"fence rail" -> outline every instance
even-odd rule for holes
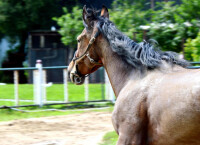
[[[189,66],[186,68],[193,69],[200,69],[200,66]],[[191,65],[200,65],[200,62],[190,62]]]

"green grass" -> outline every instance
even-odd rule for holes
[[[64,101],[64,88],[63,84],[54,84],[51,86],[46,88],[47,100],[50,101]],[[82,85],[78,86],[71,83],[68,83],[68,87],[69,101],[83,101],[85,100],[84,95],[84,85]],[[33,100],[33,85],[31,84],[20,84],[19,87],[19,98],[23,100]],[[102,94],[101,89],[102,85],[100,84],[89,84],[89,100],[101,100],[102,98]],[[14,99],[14,85],[12,84],[8,84],[6,85],[1,85],[0,88],[0,99]],[[0,101],[0,106],[4,105],[8,106],[12,106],[16,104],[13,102],[4,101]],[[24,102],[20,101],[20,105],[26,105],[33,104],[33,102]]]
[[[51,116],[64,115],[73,114],[78,113],[89,112],[93,111],[91,112],[112,112],[113,108],[111,105],[109,108],[101,109],[102,110],[96,109],[95,108],[91,110],[74,110],[72,109],[64,110],[67,107],[64,105],[57,105],[55,106],[50,106],[51,108],[63,110],[63,111],[48,111],[46,110],[50,108],[47,106],[42,107],[44,108],[32,107],[25,108],[21,108],[19,109],[23,111],[17,111],[10,109],[1,109],[0,112],[0,122],[2,121],[6,121],[22,119],[31,118],[35,118]],[[24,111],[39,111],[37,112],[22,112]]]
[[[116,132],[114,131],[110,132],[109,132],[104,135],[103,140],[99,145],[116,145],[118,138],[118,136]]]
[[[63,105],[45,106],[41,108],[37,107],[31,107],[17,108],[27,111],[27,110],[34,111],[40,111],[40,112],[33,112],[15,111],[11,109],[1,109],[0,112],[0,121],[6,121],[20,119],[28,118],[43,117],[47,116],[64,115],[75,113],[80,113],[86,111],[70,111],[70,109],[66,110],[66,109],[70,107],[74,109],[74,105],[70,104],[68,104]],[[51,86],[46,88],[47,98],[48,101],[64,101],[64,88],[63,84],[54,84]],[[84,85],[78,86],[75,85],[69,82],[68,87],[69,101],[83,101],[85,100],[84,95]],[[19,87],[19,98],[23,100],[33,100],[33,85],[29,84],[20,84]],[[102,100],[101,84],[89,84],[89,100]],[[1,85],[0,88],[0,99],[14,99],[14,86],[13,84],[9,84],[7,85]],[[0,106],[14,106],[16,102],[4,101],[0,101]],[[65,110],[64,112],[56,111],[41,111],[39,110],[44,110],[52,108],[55,109],[60,109]],[[110,104],[106,104],[96,103],[96,105],[91,107],[96,107],[108,106]],[[34,102],[24,102],[20,101],[20,105],[27,105],[34,104]],[[81,104],[79,102],[78,104],[74,104],[77,105],[82,106],[83,109],[85,104]],[[85,103],[90,106],[94,104],[95,103]],[[103,111],[112,111],[109,109],[107,109]]]

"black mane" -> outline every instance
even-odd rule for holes
[[[179,55],[174,52],[166,51],[165,52],[160,50],[153,45],[149,43],[144,41],[144,42],[137,43],[132,40],[117,29],[114,24],[108,19],[104,17],[99,16],[99,11],[97,11],[93,9],[87,9],[88,12],[86,16],[89,20],[92,26],[94,21],[97,21],[97,26],[99,30],[104,36],[108,41],[113,51],[117,53],[120,57],[121,56],[124,61],[136,68],[141,68],[145,67],[151,69],[160,67],[161,64],[162,66],[162,61],[166,61],[168,63],[172,65],[178,65],[183,67],[187,67],[189,64],[186,60],[180,59],[179,60],[178,56]],[[88,26],[84,23],[85,27],[88,28]]]

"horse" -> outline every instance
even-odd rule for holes
[[[84,7],[82,15],[84,28],[82,32],[77,38],[78,47],[72,60],[69,65],[70,79],[77,85],[83,84],[85,77],[99,68],[104,67],[107,73],[116,97],[116,101],[112,115],[112,124],[119,137],[118,138],[117,145],[200,145],[200,70],[196,69],[186,69],[190,65],[186,60],[179,58],[176,53],[168,51],[162,51],[150,42],[135,42],[118,30],[114,23],[109,20],[109,14],[108,10],[104,5],[100,11],[98,11]]]

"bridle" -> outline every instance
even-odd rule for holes
[[[85,51],[81,56],[77,57],[76,56],[76,51],[74,57],[72,61],[75,63],[77,61],[78,62],[86,56],[87,56],[91,63],[94,64],[98,65],[102,65],[102,63],[100,63],[91,58],[89,54],[89,51],[96,38],[97,38],[100,32],[98,30],[97,32],[90,40],[86,50]]]
[[[78,67],[77,63],[83,59],[85,57],[87,57],[89,59],[90,63],[97,65],[101,65],[103,64],[96,61],[92,58],[90,56],[89,51],[92,45],[100,33],[101,32],[97,31],[94,36],[90,39],[89,43],[85,51],[81,56],[77,57],[76,56],[77,51],[76,51],[72,60],[73,62],[73,67],[72,67],[73,69],[75,65],[75,69],[74,72],[70,72],[77,77],[81,77],[77,70],[78,70],[77,67]],[[85,77],[89,75],[88,74],[86,75],[85,76]]]

